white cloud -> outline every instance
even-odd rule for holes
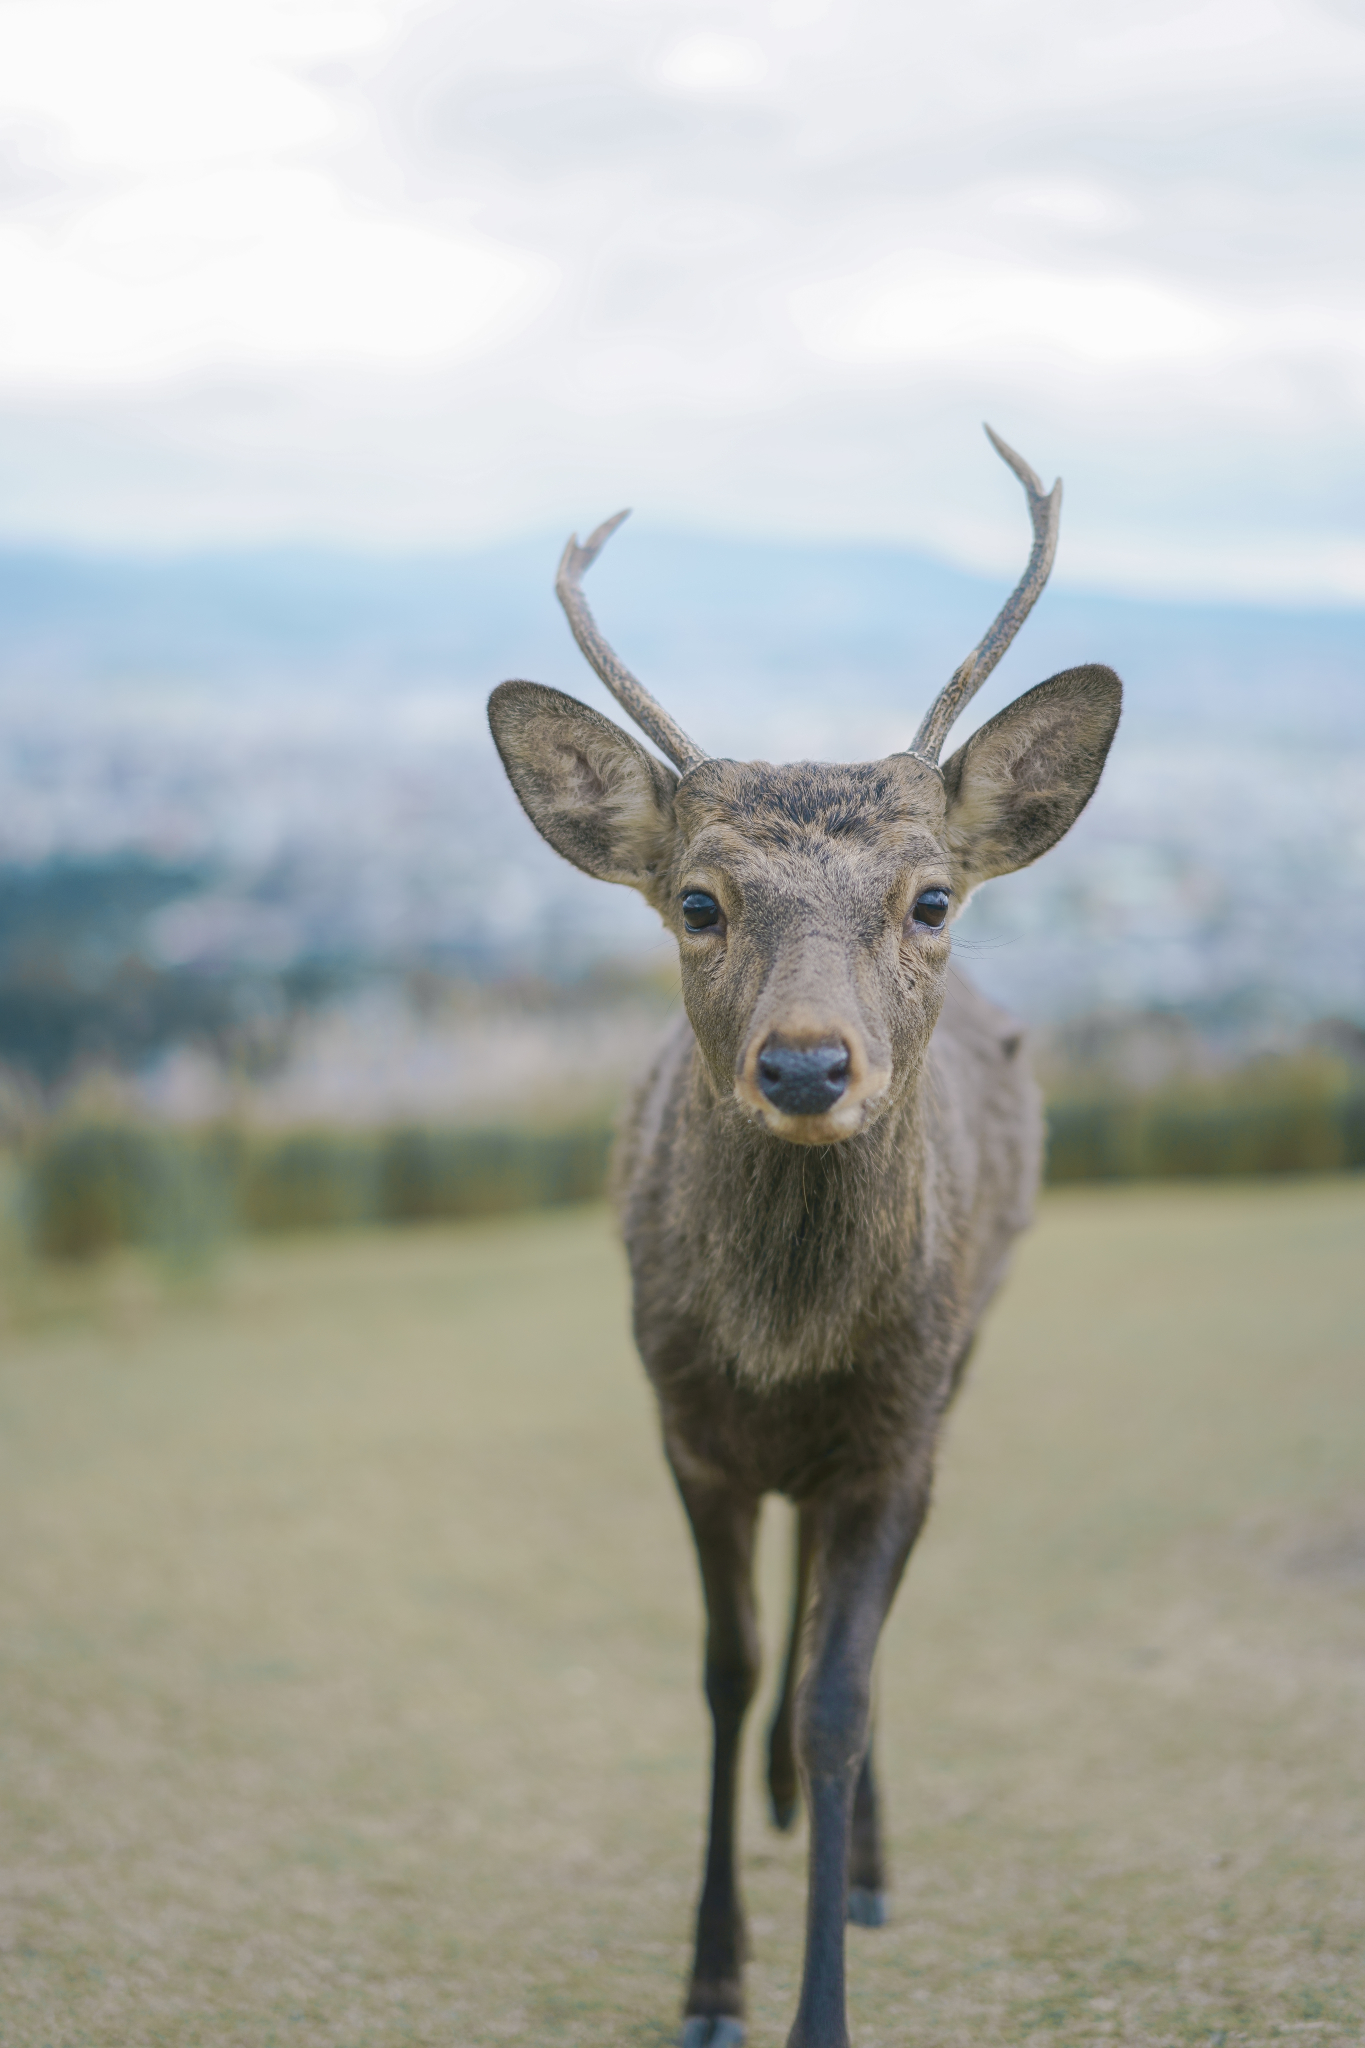
[[[327,95],[295,68],[354,55],[392,32],[401,10],[360,0],[302,0],[294,6],[275,0],[117,0],[9,0],[0,13],[0,114],[34,108],[64,133],[74,159],[123,179],[134,173],[240,159],[308,145],[335,131],[338,116]]]
[[[469,237],[455,240],[407,223],[369,217],[313,172],[278,166],[268,173],[215,174],[174,182],[147,182],[89,209],[56,236],[26,224],[0,228],[0,288],[10,312],[0,327],[0,379],[46,386],[144,380],[207,365],[322,363],[360,359],[390,364],[448,355],[491,341],[539,308],[556,275],[550,263]]]
[[[1114,191],[1094,181],[1066,177],[1040,178],[1025,176],[988,185],[980,195],[985,204],[1001,217],[1034,218],[1088,234],[1102,234],[1135,225],[1140,217],[1136,208]]]
[[[1229,322],[1193,295],[1140,276],[1034,268],[926,251],[890,255],[865,271],[802,286],[792,296],[793,314],[807,344],[818,354],[849,363],[896,363],[988,371],[993,364],[1016,362],[1022,352],[1043,352],[1108,367],[1163,364],[1173,360],[1210,360],[1227,351]]]
[[[1309,554],[1341,596],[1357,591],[1358,478],[1365,461],[1365,292],[1353,267],[1365,171],[1365,21],[1315,0],[979,0],[932,12],[878,0],[514,0],[482,10],[431,0],[8,0],[0,30],[0,530],[126,538],[304,533],[403,544],[584,519],[630,497],[647,517],[915,540],[977,562],[1013,560],[1019,507],[979,452],[976,421],[988,416],[1069,488],[1062,565],[1178,561],[1217,586],[1243,557],[1267,564],[1262,590],[1299,591]]]
[[[687,36],[669,45],[658,60],[657,75],[664,84],[686,92],[705,95],[748,91],[762,83],[768,74],[768,61],[760,44],[750,39],[717,33],[704,33]]]
[[[60,139],[72,173],[69,203],[0,224],[0,384],[105,385],[223,364],[262,366],[354,360],[400,364],[488,345],[540,308],[558,275],[550,259],[470,234],[444,234],[351,197],[307,155],[345,126],[325,91],[294,74],[296,64],[353,54],[391,29],[393,16],[375,5],[263,4],[263,0],[188,8],[161,0],[126,0],[117,8],[75,0],[22,0],[0,12],[0,106],[43,121]]]
[[[1155,528],[1128,532],[1112,529],[1100,537],[1082,532],[1068,537],[1069,572],[1073,581],[1116,592],[1132,591],[1161,597],[1228,599],[1255,603],[1267,600],[1308,606],[1365,605],[1365,536],[1273,528],[1232,534],[1175,532],[1165,535]]]

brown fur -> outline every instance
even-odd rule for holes
[[[979,881],[1031,862],[1067,830],[1094,789],[1118,719],[1119,685],[1108,669],[1082,667],[1038,686],[988,723],[939,770],[912,754],[856,765],[701,762],[680,779],[614,725],[562,694],[515,682],[494,692],[489,718],[508,773],[536,827],[576,865],[641,889],[678,937],[686,1011],[639,1096],[617,1160],[618,1196],[633,1276],[637,1344],[658,1398],[666,1451],[694,1529],[708,1605],[707,1689],[717,1729],[710,1842],[687,2005],[689,2048],[738,2040],[744,1939],[733,1855],[734,1774],[740,1727],[758,1673],[750,1562],[757,1507],[766,1493],[784,1493],[801,1508],[804,1676],[786,1690],[771,1741],[774,1816],[789,1822],[793,1755],[812,1815],[811,1896],[806,1968],[791,2048],[843,2048],[843,1916],[876,1917],[885,1883],[868,1742],[870,1670],[878,1632],[927,1507],[938,1429],[1014,1237],[1028,1220],[1039,1171],[1042,1120],[1016,1026],[950,969],[951,936],[912,915],[924,890],[949,888],[954,915]],[[766,1046],[818,1047],[837,1042],[848,1050],[847,1085],[819,1114],[789,1114],[765,1095],[758,1059]],[[689,933],[680,911],[687,890],[706,890],[725,913],[717,929]]]

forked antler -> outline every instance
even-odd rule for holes
[[[567,543],[557,571],[555,589],[581,652],[626,712],[682,773],[708,758],[635,678],[601,635],[581,590],[581,578],[612,534],[629,515],[626,509],[599,525],[581,546],[574,534]]]
[[[1059,478],[1047,495],[1034,470],[987,425],[984,429],[994,448],[1024,485],[1034,532],[1033,546],[1022,579],[981,641],[959,666],[923,720],[908,751],[935,765],[951,726],[1003,656],[1044,587],[1055,556],[1063,489]]]

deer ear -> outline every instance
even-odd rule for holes
[[[1105,666],[1085,666],[1063,672],[1021,696],[973,734],[943,767],[947,805],[945,828],[948,848],[961,870],[964,896],[981,881],[1028,865],[1058,841],[1076,820],[1096,787],[1118,723],[1122,693],[1119,678]]]
[[[509,680],[493,690],[489,703],[489,722],[500,757],[521,804],[541,835],[568,861],[599,879],[631,885],[652,897],[655,880],[671,859],[675,835],[672,798],[680,778],[610,720],[565,693],[529,682]]]

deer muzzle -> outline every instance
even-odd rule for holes
[[[743,1107],[775,1135],[797,1143],[828,1144],[853,1135],[863,1126],[874,1103],[883,1095],[891,1076],[869,1060],[860,1032],[828,1026],[824,1029],[776,1029],[755,1033],[736,1079],[735,1094]]]

